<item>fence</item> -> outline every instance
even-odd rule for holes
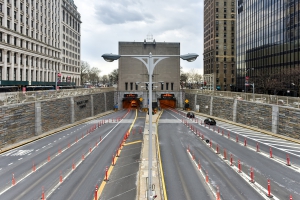
[[[58,91],[52,90],[29,91],[23,92],[16,92],[0,93],[0,106],[7,105],[18,104],[16,103],[32,102],[46,100],[61,98],[73,96],[79,96],[92,94],[106,92],[115,91],[116,89],[112,87],[108,88],[91,88],[69,89],[63,89]]]
[[[185,93],[194,94],[201,94],[219,97],[233,98],[233,99],[249,101],[263,103],[273,104],[298,108],[300,107],[300,98],[298,97],[279,96],[275,95],[258,94],[248,93],[237,92],[221,91],[197,90],[199,89],[185,89]]]

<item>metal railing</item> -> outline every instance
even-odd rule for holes
[[[274,104],[284,106],[292,107],[296,108],[300,108],[300,98],[298,97],[279,96],[275,95],[260,94],[246,93],[239,92],[219,91],[204,90],[192,89],[184,89],[185,93],[194,94],[201,94],[213,96],[217,97],[234,98],[232,99],[242,100],[260,103]]]
[[[0,93],[0,106],[9,105],[27,102],[32,102],[46,100],[62,98],[66,97],[79,96],[92,94],[101,93],[105,92],[116,91],[116,89],[112,87],[108,87],[110,88],[91,88],[69,89],[62,89],[58,91],[52,90],[29,91],[23,92],[14,92]]]

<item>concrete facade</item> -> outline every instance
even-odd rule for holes
[[[148,101],[148,92],[146,89],[146,84],[149,80],[148,70],[145,65],[141,61],[131,57],[121,57],[119,60],[119,66],[118,70],[119,74],[118,89],[119,90],[118,97],[118,104],[122,106],[122,99],[124,96],[124,94],[138,94],[138,97],[142,97],[144,99],[142,103],[143,107],[147,107]],[[157,102],[161,94],[174,94],[177,101],[177,106],[181,108],[182,104],[180,89],[180,57],[178,56],[167,58],[159,62],[154,69],[153,74],[153,97],[152,101]],[[153,56],[158,55],[166,55],[166,57],[169,55],[180,55],[180,43],[156,42],[154,41],[156,40],[146,41],[142,42],[119,42],[119,55],[147,55],[151,52]]]
[[[190,94],[186,93],[184,97],[190,101],[190,106],[191,110],[205,114],[235,122],[264,130],[297,139],[300,139],[300,109],[270,104],[262,103],[258,103],[228,98],[205,95]],[[199,105],[199,110],[196,110],[196,105]]]
[[[13,143],[38,135],[75,122],[93,116],[92,114],[96,115],[113,109],[114,101],[114,91],[110,92],[89,95],[72,97],[26,103],[0,107],[0,148]]]

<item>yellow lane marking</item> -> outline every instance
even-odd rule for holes
[[[157,141],[156,145],[157,144],[158,153],[158,157],[160,165],[161,176],[162,178],[162,183],[164,198],[164,200],[168,200],[167,193],[166,194],[166,189],[164,177],[164,174],[162,166],[160,151],[158,136],[158,121],[157,119],[156,124],[156,132],[157,138],[156,136]],[[162,111],[158,118],[159,119],[161,116],[163,112],[163,109]]]
[[[125,146],[130,145],[138,143],[141,143],[143,141],[139,140],[137,141],[136,141],[129,143],[123,145]]]
[[[107,182],[108,181],[104,181],[105,177],[104,177],[102,182],[97,192],[97,200],[98,200],[103,191],[104,188]],[[137,109],[136,112],[135,118],[130,127],[129,132],[130,133],[133,126],[137,118]],[[109,178],[114,166],[111,165],[108,170],[108,180]],[[115,157],[115,164],[117,163],[118,157]],[[119,152],[119,156],[122,150],[122,146]],[[91,200],[94,200],[94,196],[93,199]],[[124,145],[126,145],[125,143]]]

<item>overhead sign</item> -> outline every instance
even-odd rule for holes
[[[137,98],[138,96],[138,94],[124,94],[124,97],[127,98]]]
[[[173,99],[174,98],[174,94],[161,94],[161,98],[164,99]]]

